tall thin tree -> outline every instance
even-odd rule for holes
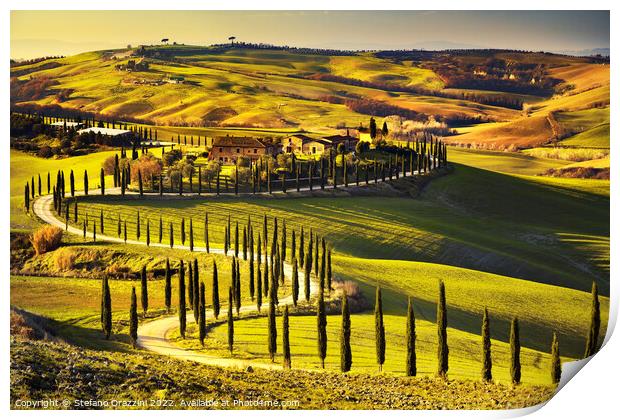
[[[449,353],[447,339],[447,316],[445,292],[445,287],[443,281],[439,281],[439,296],[437,308],[437,317],[438,345],[437,350],[438,364],[437,375],[441,377],[446,377],[448,370],[448,355]]]
[[[283,334],[282,332],[283,348],[283,366],[286,370],[291,368],[291,355],[289,337],[289,310],[287,304],[284,309],[282,322],[282,326]]]
[[[381,288],[377,286],[376,291],[375,308],[374,312],[375,318],[375,331],[376,353],[376,359],[379,366],[379,371],[382,371],[382,368],[385,361],[385,350],[386,346],[385,337],[385,329],[383,317],[382,298]]]
[[[488,312],[486,306],[484,309],[481,335],[482,337],[482,380],[487,382],[492,380],[492,368],[491,347],[490,328],[490,324]]]
[[[130,308],[130,320],[129,333],[132,346],[135,349],[137,345],[138,333],[137,335],[138,325],[137,300],[135,287],[132,287],[131,301]]]
[[[590,320],[590,325],[589,327],[584,356],[586,358],[594,355],[598,349],[598,345],[600,330],[601,319],[600,318],[600,304],[598,296],[598,287],[595,281],[593,282],[592,289],[592,298]]]
[[[327,331],[326,333],[327,322],[325,306],[324,298],[322,293],[319,293],[319,297],[317,305],[317,333],[318,355],[321,362],[322,368],[325,368],[325,361],[327,349]]]
[[[341,354],[341,371],[346,372],[350,371],[352,364],[352,358],[350,338],[351,332],[351,324],[347,293],[345,291],[342,296],[342,301],[341,305],[342,309],[342,321],[340,342],[341,346],[340,352]]]
[[[521,373],[520,350],[520,336],[518,318],[513,318],[511,323],[510,338],[511,360],[510,369],[511,377],[513,384],[519,384],[521,381]]]

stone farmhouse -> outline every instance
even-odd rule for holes
[[[224,136],[226,137],[216,137],[213,141],[212,147],[209,155],[209,159],[219,161],[225,163],[229,163],[236,162],[237,158],[242,157],[246,157],[252,160],[256,160],[263,156],[274,156],[281,151],[281,145],[272,141],[272,139],[264,138]]]

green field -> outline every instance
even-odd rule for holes
[[[587,130],[565,139],[560,143],[564,146],[589,147],[594,148],[601,148],[610,149],[610,128],[609,124],[603,124]]]
[[[159,50],[182,61],[176,62],[160,58],[148,58],[150,70],[130,73],[114,70],[114,65],[126,62],[126,57],[116,60],[107,59],[113,52],[99,51],[50,61],[60,66],[44,70],[43,64],[16,67],[22,80],[32,77],[49,77],[60,83],[53,88],[68,89],[72,93],[60,106],[120,117],[129,116],[162,125],[187,126],[214,126],[271,130],[276,129],[321,131],[332,130],[339,126],[357,127],[361,123],[367,124],[369,115],[353,111],[341,102],[350,98],[367,98],[430,115],[463,116],[482,116],[491,120],[505,121],[517,117],[519,111],[464,100],[389,91],[309,78],[317,74],[326,74],[401,88],[419,87],[430,90],[441,90],[445,84],[434,71],[409,61],[399,63],[378,58],[369,53],[350,56],[325,56],[282,51],[266,51],[237,48],[218,50],[206,47],[192,47],[175,46]],[[145,83],[164,79],[168,75],[185,76],[186,83],[153,86]],[[33,101],[24,97],[23,101],[46,105],[56,103],[55,94]],[[128,51],[114,51],[123,55]]]
[[[480,375],[480,339],[478,335],[448,328],[448,337],[450,348],[450,377],[460,379],[478,379]],[[321,368],[316,346],[316,316],[299,316],[290,318],[290,334],[292,367],[297,368],[304,368],[317,370]],[[374,314],[351,315],[352,333],[351,337],[353,366],[352,373],[376,373],[378,369],[375,353],[374,322]],[[253,361],[266,363],[270,361],[268,352],[267,319],[263,317],[235,322],[235,356],[246,358]],[[404,375],[406,346],[405,339],[405,317],[388,315],[384,317],[386,331],[386,362],[383,369],[386,374]],[[435,322],[419,320],[416,323],[416,345],[418,374],[422,376],[433,376],[437,369],[436,344],[437,331]],[[549,385],[549,358],[547,354],[523,348],[522,353],[523,383]],[[340,367],[340,352],[339,341],[341,325],[341,318],[338,314],[327,318],[328,345],[327,356],[325,363],[327,369],[339,371]],[[509,343],[494,340],[492,345],[494,370],[494,379],[506,383],[510,382],[509,369]],[[227,341],[227,326],[223,324],[214,329],[210,346],[225,350]],[[281,341],[279,341],[276,363],[281,363]],[[281,333],[281,316],[277,320],[278,333]]]
[[[99,173],[103,163],[106,158],[119,152],[107,151],[62,159],[49,159],[41,158],[22,152],[11,149],[10,153],[11,171],[10,193],[11,223],[11,229],[27,229],[37,226],[36,222],[23,211],[24,199],[24,185],[34,176],[35,186],[38,182],[37,176],[41,175],[42,194],[47,194],[47,175],[49,171],[52,188],[55,183],[56,175],[59,170],[65,171],[67,186],[69,173],[72,169],[75,175],[75,190],[83,190],[83,174],[85,170],[89,173],[90,184],[91,188],[96,187],[99,183]],[[105,181],[109,185],[113,181],[110,175]]]

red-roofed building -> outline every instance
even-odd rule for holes
[[[224,163],[236,162],[237,158],[242,156],[254,160],[266,155],[274,156],[279,152],[281,148],[279,144],[274,144],[271,139],[267,139],[250,137],[238,137],[227,136],[223,137],[217,137],[213,140],[213,144],[209,156],[209,160],[217,160]]]

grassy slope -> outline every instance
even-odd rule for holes
[[[468,129],[462,134],[451,137],[447,137],[446,142],[454,144],[489,144],[504,147],[516,146],[521,147],[534,146],[548,142],[553,134],[551,126],[545,115],[530,117],[523,117],[509,122],[491,123],[480,124]]]
[[[10,153],[11,175],[10,189],[11,221],[11,229],[21,229],[30,228],[38,224],[23,211],[24,199],[24,184],[30,181],[31,177],[35,175],[35,185],[37,185],[37,175],[41,176],[43,194],[47,194],[47,173],[50,173],[52,186],[54,185],[57,171],[64,170],[67,178],[71,169],[75,173],[75,185],[77,190],[83,189],[83,171],[88,170],[91,187],[99,185],[99,172],[104,160],[108,157],[114,155],[115,151],[107,151],[63,159],[45,159],[11,149]],[[69,185],[68,177],[65,182]]]
[[[351,111],[343,105],[317,101],[326,96],[351,96],[366,97],[434,115],[480,115],[501,120],[513,118],[517,111],[458,100],[388,92],[343,84],[289,77],[329,71],[352,78],[351,71],[362,80],[385,81],[406,86],[421,86],[433,89],[439,88],[444,84],[432,71],[408,65],[396,64],[365,55],[350,57],[332,57],[303,55],[285,52],[268,52],[257,50],[228,50],[223,53],[206,50],[197,55],[183,55],[181,47],[176,53],[192,64],[180,64],[154,60],[148,72],[127,73],[115,71],[113,67],[118,61],[101,59],[101,53],[84,54],[57,61],[64,65],[53,69],[39,70],[34,66],[32,76],[49,76],[61,82],[57,87],[76,90],[62,106],[77,107],[94,112],[125,114],[135,117],[152,119],[160,124],[202,124],[205,117],[225,108],[238,115],[229,115],[221,121],[226,125],[242,125],[260,127],[285,127],[300,126],[310,130],[332,127],[343,122],[353,126],[366,121],[368,117]],[[131,84],[132,80],[163,78],[168,74],[184,75],[192,84],[153,86]],[[44,104],[55,103],[55,98],[51,96],[37,102]]]
[[[297,400],[299,409],[447,409],[484,409],[515,408],[535,405],[552,398],[552,387],[512,386],[496,384],[484,384],[478,381],[445,381],[432,378],[399,378],[371,375],[342,375],[331,373],[314,373],[295,370],[288,372],[256,371],[252,373],[226,370],[195,364],[189,370],[185,362],[143,353],[135,354],[96,352],[68,345],[15,338],[11,340],[11,401],[37,399],[135,400],[170,399],[180,404],[181,400],[199,400],[230,401],[230,407],[215,407],[220,409],[233,408],[233,400]],[[97,375],[97,385],[88,385],[93,375]]]
[[[112,221],[118,211],[131,222],[138,207],[143,217],[158,218],[160,213],[168,220],[180,221],[181,208],[184,216],[202,220],[205,211],[209,211],[212,243],[221,242],[224,222],[229,213],[243,225],[250,214],[256,225],[255,231],[260,230],[260,217],[264,213],[286,219],[289,235],[292,228],[299,232],[302,221],[306,229],[312,227],[334,244],[338,257],[334,261],[339,276],[345,276],[347,272],[359,273],[354,278],[372,286],[381,280],[402,296],[395,307],[402,311],[404,289],[393,281],[385,281],[385,268],[378,259],[391,259],[403,269],[421,260],[464,267],[588,291],[593,278],[599,278],[602,289],[607,290],[609,256],[607,223],[608,215],[608,199],[601,183],[522,176],[517,177],[458,165],[455,175],[434,181],[427,189],[422,200],[407,200],[392,198],[370,198],[271,200],[248,200],[234,201],[225,199],[188,202],[171,200],[164,202],[137,201],[114,207]],[[545,348],[551,329],[564,329],[568,348],[576,356],[580,351],[587,310],[583,318],[559,327],[554,322],[557,314],[525,334],[535,348]],[[472,332],[478,329],[480,305],[468,308],[459,327]],[[107,208],[96,197],[90,211],[97,215],[100,208]],[[340,255],[360,259],[340,266]],[[415,291],[414,295],[432,303],[430,296]],[[588,294],[583,292],[578,299],[587,306]],[[540,296],[549,296],[550,289],[539,289]],[[520,166],[515,155],[507,165]],[[580,217],[585,211],[594,216],[586,220]],[[498,284],[498,294],[509,293]],[[534,309],[525,305],[523,315]],[[433,284],[445,274],[436,274]],[[202,224],[197,224],[197,231],[202,233]],[[503,323],[510,315],[504,311]],[[512,290],[521,290],[517,282]],[[487,194],[478,192],[482,185]],[[531,318],[532,326],[540,323]],[[363,259],[371,258],[368,266]],[[458,295],[462,290],[452,291]]]
[[[480,375],[480,339],[478,335],[449,328],[448,337],[450,348],[450,377],[461,379],[478,379]],[[352,335],[351,339],[352,347],[353,373],[377,373],[377,366],[375,352],[374,315],[370,313],[351,316]],[[317,369],[321,367],[316,348],[316,316],[300,316],[290,318],[290,333],[292,366],[302,368]],[[269,362],[267,326],[267,319],[263,317],[235,322],[235,355],[259,362]],[[391,374],[403,375],[405,371],[405,358],[406,352],[405,331],[406,327],[405,318],[401,316],[385,315],[384,319],[387,345],[384,372]],[[418,375],[431,376],[437,371],[436,343],[437,331],[435,322],[417,320],[416,325],[417,340],[416,344]],[[549,385],[549,358],[547,354],[524,348],[522,351],[523,383]],[[328,346],[326,364],[326,369],[339,371],[340,367],[340,354],[339,341],[341,326],[341,316],[333,315],[327,318]],[[496,380],[506,383],[510,382],[509,365],[509,343],[494,340],[492,345],[494,374]],[[214,329],[210,335],[212,342],[208,345],[225,350],[227,341],[227,326],[223,324]],[[281,342],[279,341],[276,362],[281,363]],[[281,333],[281,316],[277,317],[277,328]]]
[[[597,148],[610,148],[610,124],[603,124],[587,130],[565,139],[559,143],[564,146],[586,147]]]

